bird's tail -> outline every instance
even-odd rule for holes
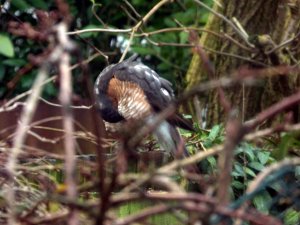
[[[176,159],[180,159],[185,158],[190,156],[190,155],[185,145],[184,141],[180,135],[176,127],[175,127],[166,121],[164,121],[156,128],[155,133],[155,135],[160,145],[169,153]],[[188,171],[197,173],[199,171],[196,165],[192,165],[187,167]]]

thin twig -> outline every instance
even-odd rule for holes
[[[70,108],[75,109],[85,109],[89,110],[95,105],[84,106],[86,105],[81,105],[77,106],[71,105]],[[45,103],[51,106],[58,107],[62,107],[62,105],[61,104],[57,104],[49,101],[41,97],[39,99]]]
[[[285,167],[289,167],[291,166],[295,167],[300,165],[300,158],[298,157],[294,157],[296,158],[288,158],[283,160],[283,161],[275,163],[270,166],[266,168],[260,173],[257,176],[249,185],[247,189],[246,193],[250,193],[255,191],[266,178],[267,177],[271,175],[271,174],[281,170]]]
[[[117,33],[128,33],[132,31],[132,29],[131,28],[127,29],[122,29],[106,28],[92,28],[90,29],[85,29],[79,30],[68,32],[66,33],[69,35],[79,34],[89,32],[100,32]]]
[[[255,118],[245,122],[244,127],[249,130],[253,130],[255,128],[260,124],[264,122],[265,120],[273,118],[276,115],[282,112],[283,111],[288,109],[294,105],[298,104],[300,101],[300,91],[298,91],[298,92],[290,96],[285,98],[279,102],[276,103],[270,107],[263,111],[258,114]]]
[[[296,123],[298,124],[287,124],[279,125],[274,127],[268,128],[261,130],[256,131],[248,134],[245,136],[245,140],[254,140],[258,138],[264,137],[270,135],[271,135],[278,132],[287,132],[296,131],[300,130],[300,123]]]
[[[250,58],[235,54],[227,52],[219,51],[203,46],[201,47],[207,51],[217,54],[239,59],[244,61],[252,63],[256,65],[264,66],[264,67],[268,66],[268,65],[264,63]],[[149,38],[146,39],[153,45],[156,46],[169,46],[182,47],[186,48],[187,47],[195,47],[195,44],[184,43],[180,43],[162,42],[156,42],[152,40]]]
[[[141,20],[141,21],[136,24],[131,30],[130,39],[129,37],[128,43],[119,61],[120,62],[122,62],[124,59],[131,45],[132,41],[134,37],[134,35],[139,28],[140,28],[142,24],[146,23],[148,20],[160,7],[169,2],[171,2],[171,0],[162,0],[156,4]]]
[[[46,66],[42,66],[34,83],[31,94],[27,100],[26,106],[23,110],[21,117],[20,122],[17,128],[16,135],[13,142],[13,147],[10,152],[6,166],[6,168],[10,176],[9,182],[8,183],[6,193],[7,191],[6,197],[10,210],[10,215],[8,219],[8,224],[13,225],[17,223],[16,218],[15,186],[14,180],[17,174],[16,168],[17,164],[17,160],[20,153],[21,153],[29,125],[32,119],[37,106],[38,99],[42,90],[42,84],[45,80],[47,76]]]
[[[261,172],[257,175],[255,179],[250,182],[246,191],[246,194],[249,195],[259,189],[259,188],[265,180],[273,174],[282,170],[283,170],[288,167],[293,167],[300,166],[300,158],[298,157],[296,158],[288,158],[276,163],[272,164],[271,166],[267,167]],[[244,201],[242,206],[240,206],[240,210],[243,212],[247,211],[248,203],[247,201]],[[238,225],[242,224],[242,220],[238,220],[233,224]]]
[[[65,139],[64,143],[65,147],[65,168],[66,178],[65,183],[67,187],[67,194],[70,199],[77,199],[77,185],[75,173],[76,168],[75,145],[75,140],[73,136],[74,131],[73,118],[71,109],[72,83],[69,62],[70,64],[70,58],[69,53],[65,51],[61,54],[59,66],[61,82],[61,87],[59,95],[60,100],[62,105],[63,119],[63,126],[65,130]],[[72,45],[66,34],[67,28],[66,23],[60,23],[57,28],[58,32],[58,38],[62,49],[63,48],[68,49],[68,46]],[[74,225],[79,224],[78,215],[74,209],[70,209],[69,225]]]
[[[0,107],[0,112],[8,111],[12,110],[22,104],[22,103],[17,102],[31,94],[32,90],[33,89],[31,89],[27,91],[22,93],[11,99]],[[81,65],[84,64],[84,65],[89,63],[91,61],[98,57],[100,55],[99,53],[95,53],[95,54],[91,56],[87,59],[80,63],[77,63],[71,66],[70,69],[73,70],[77,68]],[[56,80],[57,79],[57,75],[53,75],[44,81],[42,85],[45,85]]]
[[[128,193],[140,186],[146,182],[154,176],[154,174],[169,174],[173,171],[179,168],[184,168],[185,166],[192,165],[210,156],[218,154],[222,151],[223,147],[221,144],[220,146],[216,146],[212,148],[208,149],[204,152],[199,152],[187,158],[185,158],[181,160],[175,160],[170,163],[159,168],[155,171],[152,173],[146,174],[142,176],[135,182],[124,188],[122,191]]]
[[[241,30],[231,21],[223,15],[217,12],[208,6],[204,3],[198,0],[194,0],[194,2],[200,5],[224,21],[231,27],[232,27],[234,31],[238,34],[249,47],[254,48],[255,46],[249,42],[247,38]]]
[[[133,4],[130,4],[127,0],[123,0],[130,9],[132,10],[136,17],[141,18],[141,16],[135,9],[132,5]]]
[[[266,54],[270,54],[280,49],[285,47],[291,43],[298,38],[299,38],[300,34],[300,32],[298,32],[295,36],[283,42],[276,46],[272,49],[266,52]]]
[[[219,173],[217,193],[218,202],[222,205],[226,205],[230,199],[230,193],[231,177],[232,167],[234,159],[234,150],[237,145],[241,142],[245,133],[241,124],[241,123],[237,117],[236,119],[236,115],[230,115],[229,120],[226,125],[226,138],[223,151],[219,158],[218,162],[219,166]]]

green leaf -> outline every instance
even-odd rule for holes
[[[22,76],[22,78],[20,80],[21,87],[23,90],[27,90],[27,89],[31,88],[36,76],[37,76],[37,70],[33,70],[33,71],[27,74],[25,75],[27,76]]]
[[[177,42],[178,40],[178,36],[174,33],[164,33],[164,35],[160,35],[156,37],[159,39],[158,42],[160,41],[165,42]]]
[[[235,171],[234,171],[230,174],[234,177],[242,177],[240,174]]]
[[[132,51],[140,55],[150,55],[155,53],[153,49],[145,47],[135,46],[136,47],[132,47]]]
[[[284,224],[286,225],[290,225],[299,224],[300,222],[300,216],[299,211],[297,211],[291,208],[290,208],[285,212],[284,217]]]
[[[48,84],[44,86],[44,93],[46,96],[47,97],[54,97],[57,93],[57,89],[53,83],[48,83]]]
[[[265,165],[268,161],[270,157],[270,152],[263,152],[259,151],[257,154],[258,160],[259,160],[261,164]]]
[[[0,86],[0,96],[4,96],[3,95],[5,92],[6,88]]]
[[[213,141],[216,139],[220,132],[221,128],[221,126],[219,125],[215,125],[211,130],[209,135],[208,138]]]
[[[174,21],[174,20],[168,17],[167,16],[164,20],[164,24],[169,27],[175,27],[177,25]]]
[[[160,63],[157,68],[161,71],[163,71],[170,70],[171,66],[172,65],[162,62],[164,63]]]
[[[3,65],[1,63],[0,65],[0,81],[4,78],[5,70]]]
[[[207,139],[203,141],[203,144],[205,148],[208,148],[212,147],[213,143],[210,139]]]
[[[232,186],[237,189],[242,189],[242,191],[245,187],[245,184],[244,184],[240,182],[235,180],[235,181],[232,182]]]
[[[217,164],[217,162],[215,158],[216,157],[210,156],[212,157],[208,157],[207,160],[211,166],[211,167],[216,168]]]
[[[253,177],[256,177],[255,171],[254,173],[253,170],[249,169],[251,168],[245,167],[244,168],[245,173]]]
[[[250,145],[246,143],[243,143],[242,145],[237,148],[236,153],[237,154],[245,154],[250,161],[253,161],[255,159],[255,155],[253,151],[253,147]]]
[[[22,59],[6,59],[8,60],[4,60],[1,62],[5,65],[10,66],[22,66],[26,64],[26,61]]]
[[[243,167],[241,165],[237,164],[235,164],[234,167],[234,171],[232,173],[233,176],[240,177],[244,177],[245,173]]]
[[[253,161],[254,162],[250,162],[249,164],[249,168],[250,167],[258,171],[262,171],[264,168],[264,167],[261,163]]]
[[[197,14],[196,16],[197,10],[195,7],[189,7],[183,12],[174,13],[173,16],[173,18],[180,22],[182,24],[188,24],[195,23],[195,19],[196,21],[198,18]]]
[[[44,9],[45,11],[48,7],[49,6],[45,3],[48,1],[40,0],[28,0],[32,6],[39,9]]]
[[[180,133],[183,137],[187,137],[187,138],[192,136],[192,132],[187,130],[181,129],[179,129]]]
[[[252,148],[246,148],[244,152],[247,156],[250,161],[256,160],[255,159],[255,155]]]
[[[282,160],[286,156],[288,152],[288,148],[293,144],[294,140],[294,139],[293,135],[287,134],[282,137],[280,142],[278,148],[273,151],[272,154],[273,157],[278,160]]]
[[[267,194],[266,192],[257,196],[253,199],[253,203],[258,210],[263,213],[268,213],[269,211],[269,207],[271,200],[272,202],[272,197],[271,197],[268,192]]]
[[[199,19],[200,24],[206,24],[206,23],[208,20],[209,14],[205,13],[206,14],[202,14],[200,17],[200,21]]]
[[[187,43],[189,34],[186,32],[180,32],[179,37],[180,35],[180,43],[182,44]]]
[[[14,47],[12,42],[9,36],[8,36],[4,34],[0,34],[0,54],[1,54],[7,57],[14,57]]]
[[[30,5],[24,0],[11,0],[11,4],[17,8],[18,9],[23,11],[29,9],[30,7]]]

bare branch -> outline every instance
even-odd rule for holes
[[[59,97],[62,104],[63,116],[63,124],[65,131],[65,160],[66,164],[65,165],[66,179],[65,183],[67,187],[67,194],[70,199],[77,199],[77,185],[75,172],[76,168],[75,145],[75,141],[73,136],[74,130],[73,119],[71,109],[72,82],[71,78],[70,67],[69,69],[70,57],[66,51],[61,54],[59,67],[60,71],[61,83],[61,87]],[[58,32],[58,37],[61,47],[67,49],[73,45],[68,38],[66,34],[67,28],[65,23],[60,23],[57,28]],[[75,225],[79,223],[78,219],[78,215],[74,209],[71,209],[69,220],[69,225]]]
[[[148,21],[149,18],[162,6],[167,3],[171,2],[171,0],[162,0],[156,4],[141,20],[140,22],[135,25],[132,29],[128,43],[119,61],[119,62],[123,61],[130,47],[132,41],[134,37],[134,35],[141,26]]]
[[[194,0],[194,2],[195,2],[203,7],[212,13],[216,16],[220,18],[224,21],[231,27],[232,27],[235,32],[236,30],[236,32],[243,40],[249,47],[254,48],[254,45],[252,44],[248,41],[248,37],[246,36],[245,35],[236,25],[223,15],[215,11],[204,3],[198,0]]]
[[[13,147],[10,152],[6,166],[8,172],[10,177],[9,182],[6,189],[7,195],[6,199],[9,205],[10,211],[10,215],[8,219],[8,224],[13,225],[17,223],[16,219],[15,194],[15,184],[14,180],[17,174],[16,168],[17,162],[18,157],[22,150],[22,146],[23,146],[29,125],[37,106],[38,98],[42,90],[42,84],[45,80],[47,76],[46,67],[47,66],[43,66],[40,70],[33,86],[31,94],[27,100],[26,106],[23,110],[21,117],[20,122],[17,128],[16,135],[13,142]]]

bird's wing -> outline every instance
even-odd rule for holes
[[[155,71],[151,69],[147,66],[139,62],[133,61],[135,62],[130,61],[128,62],[124,61],[124,64],[117,65],[114,74],[116,78],[122,81],[127,81],[135,83],[143,90],[149,103],[154,110],[154,111],[158,112],[166,108],[174,99],[174,95],[171,82],[159,76]],[[193,130],[192,123],[184,118],[179,114],[175,114],[170,117],[167,120],[172,124],[187,130]]]
[[[159,111],[166,107],[173,99],[173,92],[171,86],[169,82],[163,79],[154,71],[147,66],[141,63],[137,62],[129,62],[131,63],[126,63],[116,66],[114,73],[115,78],[121,81],[126,81],[136,83],[143,91],[149,103],[155,111]]]

